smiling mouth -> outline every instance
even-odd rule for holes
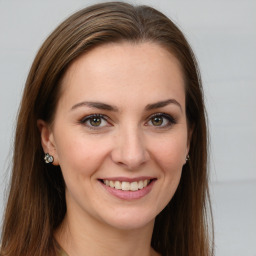
[[[105,180],[106,179],[100,181],[105,184],[108,188],[109,187],[113,188],[117,190],[128,191],[136,191],[141,190],[149,185],[153,180],[149,179],[142,180],[130,182],[126,181],[119,181]]]

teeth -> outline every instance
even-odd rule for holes
[[[125,191],[131,190],[130,189],[130,183],[128,182],[122,182],[121,185],[122,188],[121,189]]]
[[[108,186],[109,186],[109,182],[110,184],[109,180],[104,180],[104,184]]]
[[[114,181],[110,181],[109,184],[110,187],[114,188],[115,186]]]
[[[139,180],[138,189],[141,189],[147,185],[144,186],[144,182],[141,180],[140,182]]]
[[[127,191],[137,191],[142,189],[148,185],[150,181],[151,180],[141,180],[137,182],[137,181],[132,182],[128,182],[124,181],[123,182],[119,181],[103,180],[103,181],[105,185],[110,187],[113,188],[120,190]]]
[[[121,182],[119,181],[115,181],[115,188],[120,190],[122,187]]]
[[[130,185],[130,190],[135,191],[137,191],[139,189],[138,182],[132,182]]]

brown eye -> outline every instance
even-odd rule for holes
[[[83,118],[83,119],[79,122],[89,128],[94,129],[100,129],[106,127],[111,126],[109,122],[108,121],[108,117],[104,115],[98,114],[92,114],[94,115],[90,115]]]
[[[94,118],[90,118],[89,121],[90,125],[96,127],[101,125],[102,119],[101,117],[92,117]]]
[[[176,120],[170,115],[165,113],[157,113],[153,115],[149,118],[149,120],[146,125],[149,125],[158,128],[166,128],[171,126],[175,124],[176,124]]]
[[[163,117],[161,116],[156,116],[157,117],[153,117],[151,120],[152,124],[155,126],[161,126],[163,123]]]

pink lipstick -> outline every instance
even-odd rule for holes
[[[121,199],[130,200],[140,199],[141,198],[147,195],[151,190],[156,180],[155,178],[149,177],[128,178],[124,177],[110,177],[112,178],[100,179],[102,185],[108,192],[117,197]]]

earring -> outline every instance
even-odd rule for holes
[[[49,164],[47,163],[53,163],[54,159],[54,157],[48,153],[46,153],[44,159],[45,163]]]
[[[186,157],[186,162],[189,161],[190,157],[188,154]]]

